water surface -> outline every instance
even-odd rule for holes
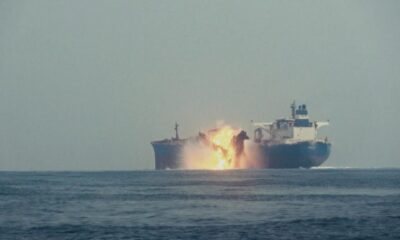
[[[137,171],[115,172],[0,172],[0,239],[256,239],[400,239],[400,169],[320,169],[300,170],[245,170],[223,171]]]

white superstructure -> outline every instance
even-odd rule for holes
[[[291,118],[276,119],[276,121],[268,123],[252,123],[256,127],[254,133],[254,140],[257,142],[265,141],[269,141],[289,143],[305,141],[312,141],[316,140],[317,136],[317,130],[321,127],[329,125],[329,122],[325,121],[320,121],[310,122],[306,105],[301,105],[297,107],[294,102],[291,106],[292,114]]]

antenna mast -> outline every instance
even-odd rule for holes
[[[293,103],[291,105],[291,109],[292,119],[295,119],[295,116],[296,104],[294,100]]]
[[[179,140],[179,136],[178,129],[179,126],[177,122],[175,124],[175,129],[174,127],[175,131],[175,135],[176,133],[175,139],[178,140]]]

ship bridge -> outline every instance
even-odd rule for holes
[[[317,137],[317,131],[319,127],[325,126],[329,124],[328,122],[311,122],[309,119],[307,107],[305,104],[299,105],[297,108],[294,102],[291,106],[291,111],[292,115],[291,118],[286,118],[278,119],[273,122],[269,123],[255,123],[254,126],[256,127],[254,135],[255,142],[259,142],[262,140],[270,140],[284,142],[314,141]],[[264,133],[266,133],[266,138],[264,138]]]

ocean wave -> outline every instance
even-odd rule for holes
[[[77,240],[84,239],[147,239],[151,240],[156,239],[314,239],[317,237],[319,239],[398,239],[400,235],[398,223],[395,219],[366,217],[362,218],[330,217],[332,218],[321,218],[299,219],[288,221],[267,221],[257,223],[241,224],[232,224],[204,225],[200,226],[192,225],[183,226],[165,225],[148,225],[126,226],[100,225],[79,225],[65,224],[42,226],[23,229],[8,228],[0,227],[0,236],[2,240],[15,239],[73,239]]]

